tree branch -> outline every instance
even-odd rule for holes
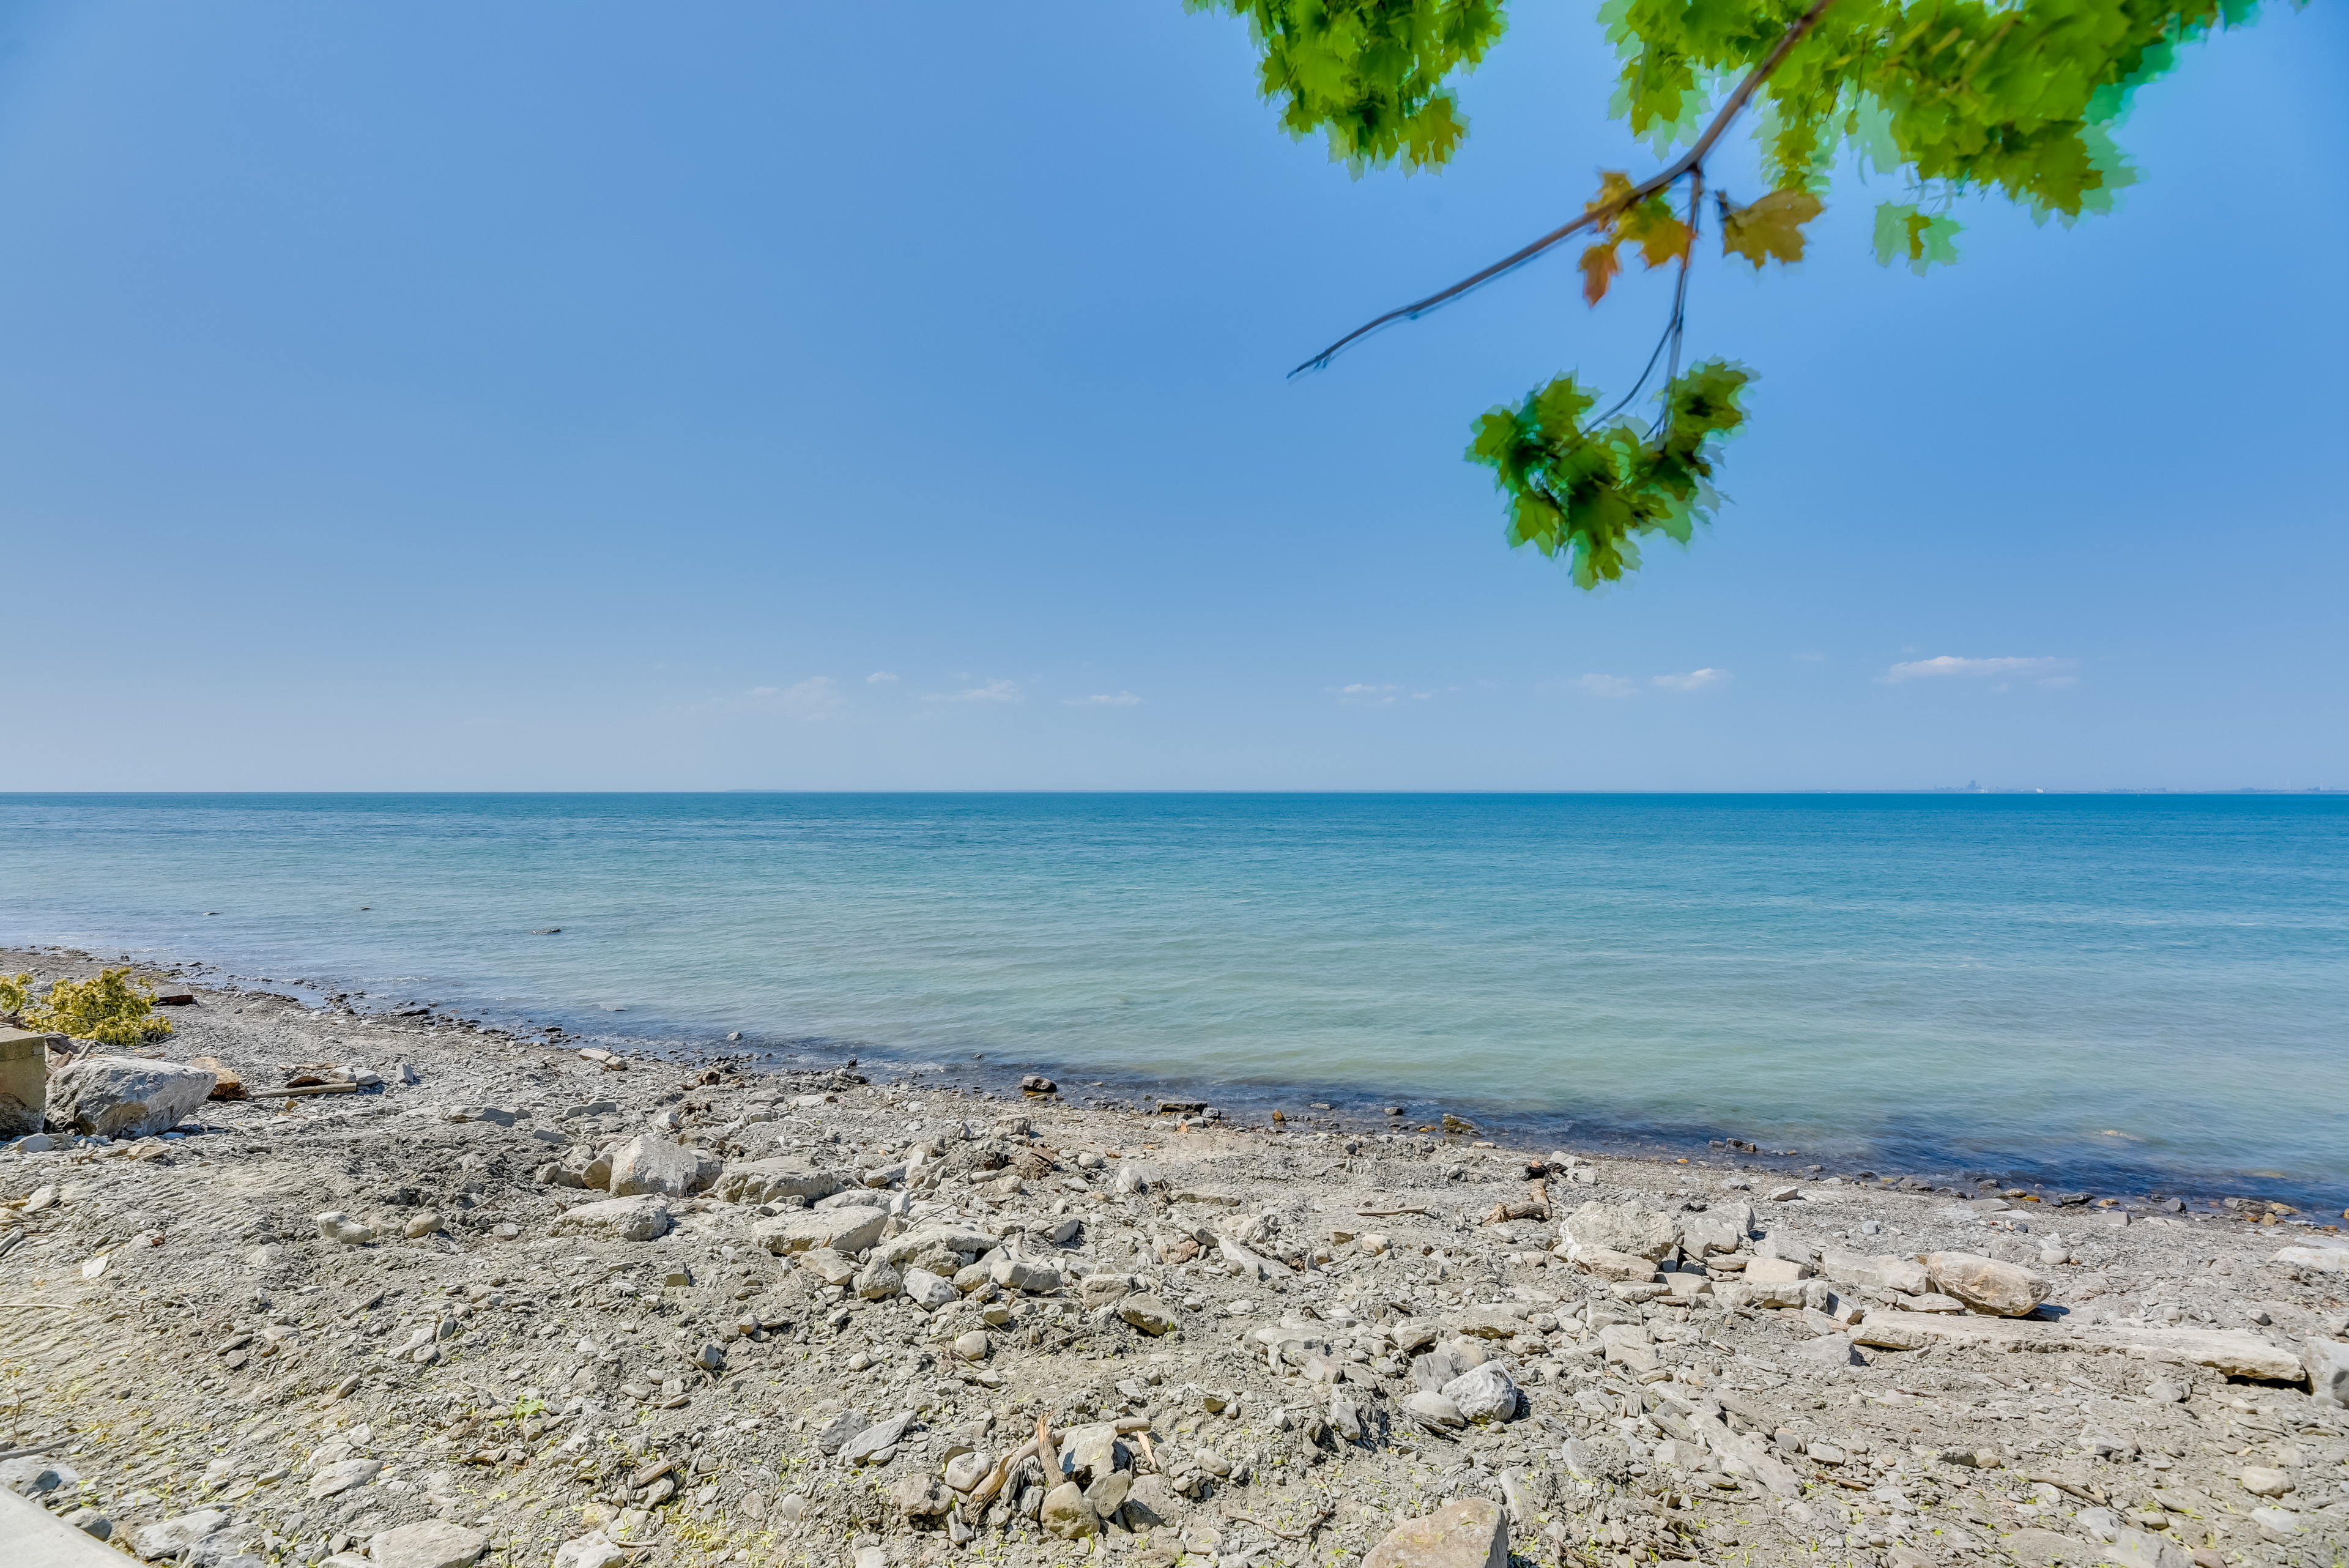
[[[1761,86],[1780,66],[1793,48],[1810,32],[1835,0],[1817,0],[1788,28],[1768,56],[1741,81],[1687,153],[1671,165],[1612,202],[1593,205],[1578,217],[1499,261],[1429,296],[1381,315],[1352,331],[1289,372],[1292,377],[1308,369],[1325,368],[1336,355],[1359,339],[1398,319],[1414,319],[1537,257],[1580,230],[1607,223],[1696,169]]]

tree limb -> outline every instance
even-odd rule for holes
[[[1768,56],[1743,79],[1686,154],[1665,170],[1640,183],[1614,201],[1590,206],[1581,215],[1499,261],[1433,295],[1375,317],[1295,368],[1289,375],[1326,367],[1336,355],[1359,339],[1397,319],[1414,319],[1534,259],[1583,229],[1607,223],[1696,169],[1757,90],[1816,24],[1835,0],[1817,0],[1788,28]]]

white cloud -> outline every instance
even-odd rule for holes
[[[1682,674],[1660,674],[1651,678],[1651,684],[1661,689],[1683,692],[1693,692],[1726,683],[1732,678],[1726,670],[1708,667]]]
[[[900,678],[894,672],[885,671],[875,671],[866,678],[867,684],[891,684],[897,683]]]
[[[932,702],[1016,703],[1024,701],[1024,694],[1017,682],[999,678],[987,680],[983,683],[958,692],[925,694],[924,700]]]
[[[1375,684],[1357,682],[1340,688],[1331,689],[1341,704],[1362,706],[1381,706],[1393,704],[1403,691],[1402,687],[1392,684]]]
[[[1063,700],[1063,705],[1096,707],[1127,707],[1138,705],[1142,700],[1129,691],[1122,691],[1114,694],[1096,694],[1080,698]]]
[[[2040,685],[2058,688],[2076,684],[2078,678],[2064,673],[2077,662],[2072,659],[2049,657],[1966,658],[1944,655],[1929,659],[1894,663],[1880,679],[1885,683],[1902,683],[1912,680],[1948,678],[2036,678]]]
[[[835,681],[827,676],[807,679],[787,688],[760,687],[750,689],[742,695],[741,705],[757,711],[775,712],[808,721],[822,720],[846,711],[850,705],[841,697]]]
[[[1590,695],[1611,699],[1627,699],[1636,695],[1638,689],[1634,682],[1627,679],[1611,675],[1593,673],[1581,676],[1574,681],[1575,685]]]

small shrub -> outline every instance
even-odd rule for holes
[[[129,968],[109,968],[86,981],[60,979],[36,1006],[28,995],[30,974],[0,982],[0,1004],[18,1013],[26,1028],[118,1046],[133,1045],[168,1034],[172,1030],[170,1022],[153,1012],[154,993],[151,988],[130,981]]]

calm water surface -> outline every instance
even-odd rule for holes
[[[1194,1087],[1239,1104],[1408,1105],[1588,1136],[1735,1137],[1898,1168],[1956,1167],[2340,1197],[2349,1175],[2349,801],[2335,797],[880,795],[0,795],[0,940],[212,961],[242,975],[300,978],[645,1041],[823,1042],[959,1075],[1034,1064],[1066,1080]]]

